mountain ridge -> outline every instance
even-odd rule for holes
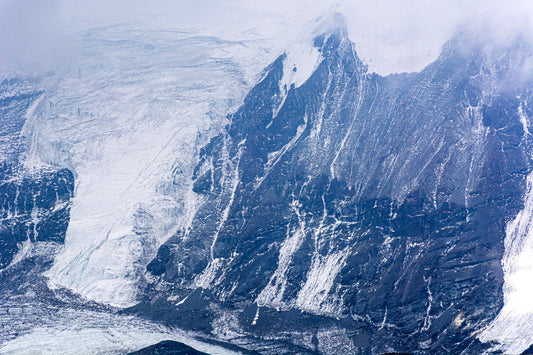
[[[209,290],[208,300],[242,306],[252,303],[289,313],[295,308],[312,314],[354,319],[376,328],[365,336],[373,339],[367,347],[352,340],[353,349],[371,347],[373,352],[388,351],[389,336],[409,338],[410,349],[462,349],[484,349],[470,336],[483,329],[501,308],[503,275],[499,261],[502,257],[505,223],[523,207],[521,196],[531,163],[527,150],[531,143],[518,108],[530,110],[524,97],[519,99],[502,84],[516,67],[509,66],[515,56],[522,59],[530,52],[522,46],[493,62],[482,54],[460,52],[450,43],[438,60],[418,74],[401,74],[384,77],[367,73],[345,32],[338,30],[314,38],[323,59],[308,80],[299,87],[292,86],[280,101],[284,56],[279,57],[269,68],[265,77],[251,90],[240,109],[231,116],[227,132],[214,138],[202,151],[195,173],[194,191],[209,197],[188,232],[171,239],[162,254],[151,263],[157,263],[160,286],[177,283],[172,297],[186,301],[187,287]],[[465,286],[477,285],[464,295]]]

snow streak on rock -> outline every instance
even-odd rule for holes
[[[293,255],[300,247],[305,236],[305,222],[302,220],[300,226],[294,231],[292,231],[292,236],[290,236],[291,232],[288,225],[287,235],[287,239],[284,240],[279,252],[279,259],[277,268],[266,287],[260,293],[256,301],[258,305],[268,305],[277,307],[281,306],[285,306],[283,299],[286,287],[287,287],[287,275]]]
[[[323,256],[315,254],[313,258],[312,265],[307,275],[306,282],[298,294],[296,304],[300,309],[313,312],[331,314],[339,313],[339,301],[329,294],[333,286],[337,275],[343,266],[348,253],[341,251]]]

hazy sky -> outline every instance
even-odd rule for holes
[[[511,34],[521,32],[532,37],[533,0],[289,0],[197,0],[193,1],[175,0],[91,0],[0,0],[0,72],[16,69],[37,70],[52,66],[75,49],[69,46],[68,36],[78,29],[94,26],[118,23],[136,23],[158,28],[201,28],[204,32],[231,38],[246,30],[253,29],[257,35],[277,39],[282,43],[292,36],[296,36],[302,25],[327,11],[335,9],[344,14],[347,19],[351,39],[356,43],[359,54],[370,65],[370,70],[383,73],[419,70],[436,58],[443,43],[464,26],[476,27],[481,32],[497,41],[504,41]]]

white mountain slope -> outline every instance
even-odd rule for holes
[[[76,187],[64,249],[55,259],[54,265],[47,275],[51,287],[66,287],[89,299],[124,308],[135,304],[137,283],[142,282],[143,269],[162,243],[179,228],[186,228],[189,216],[194,213],[197,202],[189,187],[196,151],[225,123],[225,115],[240,102],[268,58],[259,59],[260,48],[257,42],[229,42],[216,38],[175,31],[146,31],[134,30],[127,26],[112,26],[79,33],[83,53],[68,66],[44,79],[46,90],[23,129],[31,145],[26,162],[29,170],[44,163],[70,168],[76,176]]]
[[[530,280],[533,272],[533,174],[529,174],[527,181],[527,192],[524,198],[524,209],[519,212],[515,219],[509,222],[506,227],[505,252],[502,262],[504,277],[503,291],[504,295],[504,305],[497,317],[479,336],[480,340],[484,342],[494,341],[500,343],[489,351],[502,351],[506,353],[523,353],[533,342],[533,300],[531,296],[533,291],[533,285]]]

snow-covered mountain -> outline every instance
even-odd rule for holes
[[[83,50],[71,63],[55,72],[36,76],[9,74],[2,79],[1,203],[2,213],[0,262],[3,294],[2,343],[13,338],[32,323],[39,323],[52,312],[41,304],[32,306],[35,295],[24,301],[10,302],[14,294],[39,293],[41,288],[49,287],[60,293],[66,288],[89,301],[117,307],[133,306],[146,280],[146,266],[156,254],[158,247],[177,231],[186,227],[199,202],[192,190],[192,175],[199,149],[226,123],[226,114],[237,107],[269,59],[256,57],[258,53],[265,55],[262,43],[255,41],[229,41],[195,32],[137,30],[126,24],[86,30],[72,37]],[[143,334],[155,334],[141,341],[120,329],[140,327],[127,319],[106,324],[108,316],[98,314],[93,322],[90,311],[67,319],[55,318],[59,325],[80,322],[76,327],[88,327],[87,336],[106,337],[102,329],[116,323],[117,334],[125,334],[126,338],[115,344],[107,342],[101,349],[135,349],[166,338],[156,326],[138,331]],[[76,335],[48,322],[46,327],[19,339],[29,352],[48,342],[52,353],[69,351],[78,354],[79,346],[64,350],[64,338]],[[17,273],[26,273],[28,267],[40,275],[38,286],[19,289]],[[22,344],[17,340],[4,351],[14,352]],[[13,322],[12,316],[33,321]],[[20,307],[25,310],[22,315],[13,310]],[[34,282],[33,277],[19,282]],[[92,341],[88,338],[80,344]]]
[[[43,80],[43,85],[48,87],[25,124],[23,132],[28,138],[29,146],[25,163],[29,170],[44,163],[67,168],[77,177],[64,248],[47,274],[51,287],[66,287],[92,300],[121,307],[135,305],[137,283],[141,282],[146,264],[153,258],[158,247],[179,229],[185,227],[198,202],[197,197],[190,193],[191,176],[196,152],[223,124],[225,115],[241,98],[249,85],[249,63],[232,58],[246,58],[248,44],[198,36],[188,33],[164,32],[149,34],[119,26],[86,32],[83,39],[87,54],[76,65]],[[113,264],[106,261],[112,253]]]
[[[259,40],[231,41],[184,31],[148,31],[120,25],[82,31],[76,37],[84,51],[68,66],[43,76],[7,75],[0,85],[2,125],[0,260],[2,353],[58,352],[128,352],[165,340],[181,341],[206,352],[255,351],[262,353],[441,353],[524,352],[533,342],[529,329],[533,306],[529,300],[531,193],[531,79],[527,70],[533,50],[521,36],[497,47],[465,30],[448,41],[438,59],[419,72],[383,76],[369,71],[349,37],[342,17],[337,14],[316,21],[277,57]]]
[[[318,60],[309,54],[303,68],[313,67],[312,75],[293,83],[289,77],[301,70],[290,54],[281,56],[269,66],[263,80],[251,90],[241,107],[230,117],[231,123],[203,149],[194,176],[194,191],[208,198],[196,214],[190,229],[169,239],[147,270],[160,278],[148,290],[145,306],[159,297],[178,301],[172,308],[189,312],[191,294],[201,309],[212,303],[231,308],[235,318],[231,330],[243,334],[299,342],[309,349],[327,352],[347,347],[352,353],[366,348],[375,353],[391,351],[428,351],[479,352],[488,348],[478,340],[504,341],[500,348],[513,352],[525,350],[531,341],[515,324],[528,310],[521,305],[516,307],[504,324],[505,333],[498,330],[498,319],[486,330],[510,294],[501,294],[506,270],[525,270],[514,262],[517,251],[512,251],[513,238],[522,239],[527,226],[507,226],[507,239],[504,245],[506,224],[522,209],[530,163],[530,81],[516,79],[531,54],[530,47],[519,38],[504,49],[487,48],[485,43],[471,42],[467,34],[457,36],[447,44],[438,60],[419,73],[383,77],[367,72],[342,26],[314,37],[313,44],[320,54]],[[505,336],[520,333],[522,345]],[[530,218],[524,210],[515,225]]]

